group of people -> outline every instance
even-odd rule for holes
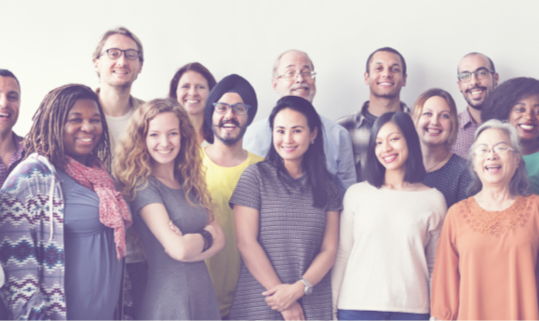
[[[370,90],[369,100],[355,113],[333,121],[319,115],[313,105],[316,89],[316,71],[307,53],[292,49],[279,55],[273,67],[272,87],[280,97],[267,118],[252,123],[259,107],[255,90],[246,79],[233,73],[218,82],[201,63],[189,63],[178,70],[171,80],[168,97],[144,102],[131,96],[131,87],[141,70],[144,59],[142,42],[125,27],[106,31],[92,57],[101,84],[97,90],[73,83],[49,91],[36,112],[30,132],[22,138],[12,131],[19,115],[21,88],[19,81],[9,70],[0,69],[0,262],[6,277],[0,295],[5,308],[1,317],[15,319],[259,319],[312,320],[405,319],[538,319],[539,187],[539,79],[516,78],[500,83],[492,61],[480,52],[465,55],[458,66],[457,83],[468,105],[460,115],[449,92],[435,88],[423,92],[410,110],[399,98],[407,76],[405,58],[389,46],[375,50],[367,59],[364,79]]]

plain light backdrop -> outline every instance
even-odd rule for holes
[[[483,52],[493,60],[501,81],[520,76],[539,77],[539,29],[538,24],[539,0],[500,1],[433,1],[418,0],[408,1],[375,1],[263,0],[161,1],[124,0],[118,1],[0,0],[0,68],[10,69],[20,79],[22,90],[21,112],[15,130],[20,135],[26,135],[31,125],[31,118],[45,95],[52,89],[68,83],[81,83],[97,89],[99,83],[90,57],[103,33],[109,29],[124,25],[140,38],[144,47],[145,60],[142,71],[132,88],[132,95],[144,100],[167,96],[169,81],[177,69],[188,62],[197,61],[208,67],[218,81],[230,73],[237,73],[251,82],[257,92],[259,103],[258,119],[267,116],[279,97],[273,91],[270,81],[274,60],[282,52],[289,49],[299,49],[309,53],[317,72],[317,93],[313,103],[321,114],[334,120],[358,110],[368,96],[368,89],[363,80],[366,59],[371,52],[380,47],[389,46],[399,50],[405,57],[408,67],[408,79],[400,98],[411,107],[419,95],[429,88],[437,87],[450,91],[460,111],[467,105],[457,88],[456,67],[462,56],[471,51]]]

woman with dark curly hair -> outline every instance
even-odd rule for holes
[[[539,194],[539,80],[532,78],[521,77],[508,80],[497,87],[489,97],[485,104],[481,115],[483,122],[493,119],[497,119],[503,121],[507,121],[516,128],[522,144],[523,150],[523,157],[530,182],[531,187],[533,194]]]

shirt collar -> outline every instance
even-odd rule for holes
[[[360,111],[356,114],[356,118],[355,120],[356,126],[354,127],[358,128],[361,127],[364,122],[366,121],[365,118],[363,111],[367,108],[369,107],[369,105],[370,101],[366,101],[360,109]],[[407,107],[405,103],[401,101],[400,103],[402,111],[409,114],[411,112],[409,107]]]

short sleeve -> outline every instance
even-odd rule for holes
[[[343,209],[343,205],[341,197],[336,185],[332,182],[328,188],[328,202],[326,207],[326,211],[340,211]]]
[[[233,209],[233,205],[239,205],[255,209],[260,211],[261,201],[261,195],[260,191],[261,185],[261,175],[260,171],[259,164],[253,164],[248,167],[242,174],[234,191],[229,202],[229,206]]]
[[[145,188],[136,192],[135,198],[130,204],[131,210],[134,215],[138,215],[140,209],[147,205],[156,203],[165,205],[161,194],[158,188],[158,183],[153,179],[149,177],[147,184]]]

